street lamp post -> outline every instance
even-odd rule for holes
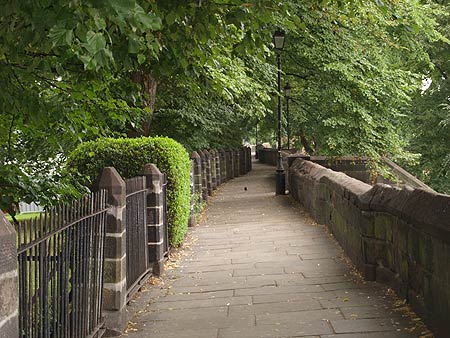
[[[281,145],[281,124],[282,118],[281,95],[280,97],[281,89],[281,51],[283,50],[285,41],[285,36],[284,32],[280,31],[276,31],[273,35],[273,42],[277,55],[278,77],[277,82],[278,92],[277,90],[278,100],[278,137],[277,158],[276,181],[276,195],[285,195],[285,174],[282,162]]]
[[[286,103],[286,108],[287,132],[287,148],[289,151],[290,147],[290,125],[289,106],[289,102],[291,95],[291,87],[289,83],[286,83],[285,87],[284,87]]]
[[[258,119],[256,123],[256,127],[255,144],[255,159],[258,159],[258,121],[259,123]]]

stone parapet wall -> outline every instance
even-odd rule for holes
[[[387,158],[383,158],[382,161],[391,172],[396,181],[394,182],[379,175],[373,176],[368,165],[368,157],[348,156],[335,157],[325,156],[306,156],[299,154],[288,155],[288,168],[296,158],[301,158],[308,159],[315,163],[338,172],[342,172],[350,176],[368,184],[383,183],[399,186],[408,186],[414,188],[419,188],[430,191],[434,191],[430,187],[392,161]]]
[[[277,149],[273,148],[262,148],[258,149],[258,160],[262,163],[271,165],[276,166],[277,164],[278,153]],[[288,160],[290,156],[294,156],[295,155],[292,155],[297,153],[297,149],[283,149],[281,153],[282,157],[282,162],[284,169],[288,169]],[[301,157],[304,155],[296,155],[295,156]]]
[[[271,148],[263,148],[258,150],[258,159],[261,163],[273,165],[275,166],[277,163],[277,149]]]
[[[371,186],[356,179],[306,160],[296,159],[289,170],[289,189],[293,197],[304,205],[317,221],[328,226],[348,255],[363,273],[367,279],[380,281],[389,285],[396,290],[399,295],[409,301],[413,307],[433,329],[437,337],[450,337],[450,196],[422,189],[401,189],[382,184]]]

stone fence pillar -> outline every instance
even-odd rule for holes
[[[216,167],[216,158],[214,149],[211,149],[208,151],[210,155],[211,174],[211,181],[212,181],[211,185],[211,189],[214,190],[217,188],[217,184]]]
[[[255,159],[260,159],[258,160],[262,163],[264,163],[261,159],[262,154],[264,147],[263,148],[262,144],[257,144],[256,147],[255,152],[256,150]]]
[[[234,154],[232,150],[228,150],[226,151],[227,159],[227,179],[229,180],[233,178],[234,176]]]
[[[209,196],[212,196],[212,190],[213,192],[212,185],[212,178],[211,161],[211,157],[210,153],[206,150],[203,150],[203,151],[205,158],[206,174],[207,180],[206,185],[207,183],[207,191]]]
[[[126,271],[126,184],[114,167],[105,167],[102,172],[97,182],[97,187],[99,190],[104,189],[108,191],[108,203],[110,207],[107,213],[106,233],[105,242],[105,251],[103,295],[103,311],[105,316],[107,335],[121,335],[127,324],[127,316],[125,311],[127,290]]]
[[[194,170],[195,162],[192,158],[191,161],[190,181],[190,190],[191,194],[190,205],[190,216],[188,222],[188,226],[191,227],[194,225],[195,221],[195,202],[196,204],[195,197],[195,189],[194,174]]]
[[[215,163],[216,177],[216,181],[217,187],[220,186],[222,182],[221,173],[220,155],[218,150],[216,149],[214,149]]]
[[[197,196],[198,200],[196,203],[201,203],[202,201],[202,167],[201,158],[199,154],[195,151],[193,152],[192,152],[190,157],[193,162],[193,166],[194,184],[195,192]]]
[[[227,159],[226,153],[224,149],[220,149],[219,151],[220,161],[220,169],[221,183],[224,183],[227,179],[227,162],[226,157]]]
[[[207,202],[208,198],[208,193],[207,184],[208,180],[207,173],[207,166],[205,154],[200,149],[196,152],[199,154],[201,161],[201,178],[202,185],[201,183],[202,193],[202,200],[206,202]]]
[[[18,316],[18,282],[17,263],[18,261],[16,243],[16,233],[13,227],[0,210],[0,293],[1,297],[0,302],[0,338],[14,338],[19,337]]]
[[[239,171],[240,175],[245,175],[246,173],[246,156],[245,147],[241,147],[239,150],[239,156],[240,160],[239,167]]]
[[[240,166],[240,161],[239,154],[240,156],[239,150],[232,150],[234,158],[233,164],[234,166],[233,171],[234,177],[238,177],[239,176]]]
[[[147,225],[148,247],[149,262],[153,264],[153,274],[159,276],[163,273],[164,267],[164,247],[169,243],[165,243],[166,239],[164,226],[166,226],[164,218],[164,197],[163,186],[165,182],[165,177],[154,164],[145,164],[143,174],[146,178],[146,185],[148,190],[147,199]]]
[[[248,151],[249,147],[245,147],[243,148],[243,152],[245,159],[245,171],[247,174],[250,170],[249,169],[250,163],[248,162],[252,160],[248,157]]]

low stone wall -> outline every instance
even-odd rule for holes
[[[362,158],[352,157],[342,157],[338,159],[334,159],[327,156],[311,156],[310,160],[324,167],[331,169],[335,171],[342,172],[346,174],[351,177],[355,178],[363,182],[370,184],[371,182],[371,177],[370,173],[367,168],[367,158],[361,157]],[[386,182],[380,181],[375,182],[378,183],[384,183]]]
[[[333,171],[307,160],[295,159],[289,171],[289,189],[293,197],[304,205],[318,223],[327,224],[348,255],[363,273],[367,279],[380,281],[389,285],[402,297],[408,300],[428,325],[432,327],[437,337],[450,337],[450,196],[421,189],[401,189],[381,184],[372,186],[339,172]]]
[[[374,183],[373,178],[367,165],[368,157],[344,156],[340,157],[318,156],[306,156],[295,154],[288,156],[289,167],[296,158],[305,158],[324,167],[331,169],[335,171],[342,172],[350,176],[368,184],[383,183],[399,186],[409,186],[413,188],[420,188],[425,190],[434,191],[432,189],[392,161],[387,158],[383,158],[383,162],[390,170],[396,181],[394,182],[381,176],[377,176]]]
[[[261,163],[273,165],[275,166],[277,163],[277,149],[271,148],[263,148],[258,150],[258,159]]]
[[[262,163],[271,165],[276,166],[277,164],[277,159],[278,153],[277,149],[273,148],[261,148],[257,150],[258,154],[258,160]],[[282,151],[282,155],[283,165],[286,170],[288,167],[288,158],[299,151],[295,150],[297,149],[283,149]],[[300,157],[303,155],[297,155],[296,156]]]

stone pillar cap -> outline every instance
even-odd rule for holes
[[[97,184],[98,189],[106,189],[109,191],[108,198],[108,203],[115,206],[120,206],[125,204],[126,197],[125,190],[126,185],[123,179],[114,167],[105,167],[102,172],[98,179]]]
[[[145,164],[143,174],[147,175],[151,174],[155,175],[161,175],[161,173],[160,171],[155,164],[151,163],[147,163],[149,164]]]
[[[203,151],[201,150],[197,150],[197,152],[202,160],[205,159],[205,155]]]
[[[198,152],[197,151],[193,151],[190,155],[190,159],[199,159],[201,158]]]

